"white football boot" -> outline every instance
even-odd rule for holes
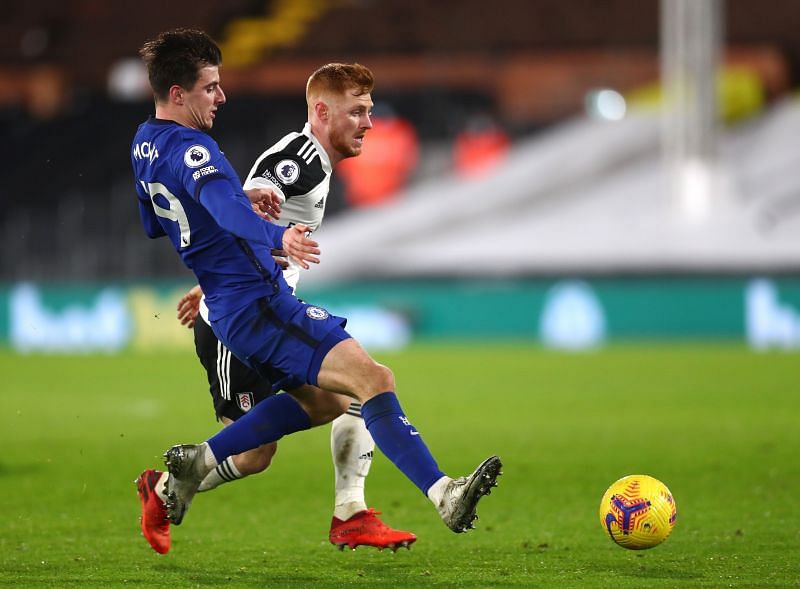
[[[480,498],[491,493],[491,488],[498,486],[496,480],[502,473],[502,463],[498,456],[492,456],[479,465],[471,475],[452,480],[447,484],[441,500],[437,506],[437,510],[447,526],[456,533],[462,533],[475,527],[473,522],[477,519],[476,508]]]
[[[189,507],[194,495],[197,491],[202,481],[211,469],[206,466],[204,458],[205,450],[205,444],[199,445],[176,445],[167,450],[164,455],[166,465],[170,475],[167,480],[166,487],[166,501],[167,517],[172,524],[179,525]]]

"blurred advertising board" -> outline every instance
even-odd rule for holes
[[[747,343],[755,349],[800,349],[800,278],[689,277],[649,278],[621,278],[561,279],[367,282],[316,289],[301,293],[302,297],[348,318],[348,330],[371,349],[398,349],[412,341],[535,341],[549,347],[570,350],[588,349],[610,342],[713,340]],[[0,345],[21,352],[67,353],[114,352],[121,350],[192,349],[193,337],[175,318],[176,303],[191,283],[151,283],[133,284],[51,284],[17,283],[0,286]]]

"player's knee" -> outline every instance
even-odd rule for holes
[[[345,340],[332,350],[325,359],[318,377],[319,386],[326,389],[346,394],[363,402],[374,396],[383,392],[395,390],[395,381],[393,372],[387,367],[378,363],[354,340]]]
[[[381,375],[381,384],[382,384],[380,392],[393,391],[395,390],[395,378],[392,370],[386,366],[379,364],[378,365]]]
[[[376,363],[372,369],[367,390],[365,392],[367,398],[370,398],[381,393],[395,390],[395,379],[392,370],[382,364]]]

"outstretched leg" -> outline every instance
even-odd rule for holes
[[[322,363],[318,377],[319,385],[329,390],[351,394],[363,402],[361,412],[367,428],[378,447],[433,503],[446,525],[457,534],[473,528],[477,504],[481,497],[489,494],[501,472],[501,462],[497,456],[491,457],[478,466],[470,476],[453,480],[441,471],[419,432],[405,414],[394,391],[395,383],[391,370],[375,362],[353,338],[341,341],[329,351]]]
[[[230,323],[264,319],[257,324],[265,328],[253,335],[259,338],[277,330],[281,339],[276,351],[254,350],[260,354],[266,353],[294,376],[305,374],[307,379],[321,388],[311,387],[322,394],[338,393],[360,400],[366,426],[378,447],[434,504],[448,527],[456,533],[463,532],[472,527],[478,501],[490,492],[501,472],[501,462],[495,455],[486,460],[467,478],[452,480],[442,472],[416,429],[404,413],[394,392],[395,384],[391,370],[377,363],[338,325],[329,330],[332,317],[325,311],[279,295],[270,302],[274,307],[263,304],[260,313],[251,308],[225,319]],[[200,446],[175,446],[166,453],[170,476],[168,511],[171,522],[180,523],[200,482],[211,469],[227,457],[278,439],[283,436],[314,425],[300,403],[286,400],[284,395],[277,395],[259,404],[247,415]],[[289,327],[275,318],[289,315],[300,321],[307,332],[300,338],[297,323]],[[315,340],[310,334],[317,333],[314,322],[325,327],[324,337]],[[246,353],[246,357],[263,357]]]
[[[165,454],[165,460],[170,476],[167,483],[167,511],[169,519],[173,524],[180,524],[202,482],[210,472],[228,457],[278,440],[285,435],[330,422],[343,413],[349,403],[345,396],[330,393],[308,385],[284,394],[275,395],[261,401],[245,415],[201,445],[179,445],[171,447]]]

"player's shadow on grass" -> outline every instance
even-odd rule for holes
[[[391,579],[399,580],[399,586],[403,587],[403,580],[409,580],[414,586],[418,578],[425,586],[428,578],[422,575],[420,565],[413,562],[386,561],[386,563],[364,562],[354,566],[344,566],[341,578],[331,579],[329,574],[311,574],[297,570],[286,571],[286,563],[277,565],[261,562],[241,568],[224,569],[224,564],[218,572],[198,571],[196,567],[165,560],[148,568],[153,571],[157,572],[164,587],[198,586],[205,587],[251,587],[255,589],[271,588],[326,589],[340,589],[343,585],[350,586],[376,587],[391,586]],[[458,584],[463,587],[487,587],[487,583],[476,579],[474,583],[468,580]]]
[[[29,463],[8,465],[0,462],[0,478],[5,477],[16,477],[27,474],[39,472],[44,469],[43,465],[38,463]]]
[[[622,567],[614,569],[614,574],[625,577],[646,578],[681,579],[698,579],[703,577],[702,574],[681,568],[675,568],[642,562],[640,563],[630,563],[628,568],[622,569]]]
[[[306,589],[312,587],[316,589],[324,586],[316,576],[299,573],[297,575],[271,574],[261,571],[254,571],[249,569],[245,572],[241,571],[222,571],[218,573],[198,572],[188,567],[166,565],[168,566],[152,567],[161,573],[168,582],[162,585],[178,587],[186,586],[213,587],[251,587],[261,589],[271,587],[302,587]],[[340,581],[338,588],[342,585]]]

